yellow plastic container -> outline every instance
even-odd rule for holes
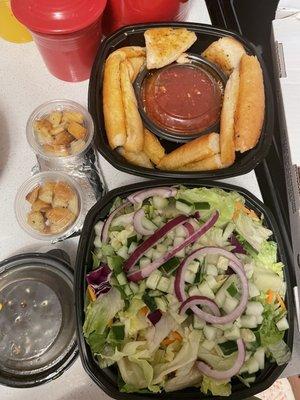
[[[29,42],[33,39],[30,33],[26,28],[26,27],[19,22],[12,13],[9,0],[0,0],[0,37],[7,41],[17,43],[24,43]]]

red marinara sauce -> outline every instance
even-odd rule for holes
[[[150,119],[159,126],[167,130],[175,132],[182,135],[188,135],[203,131],[219,122],[222,98],[222,94],[220,85],[214,77],[205,70],[199,66],[183,64],[173,64],[158,70],[152,72],[144,79],[141,92],[144,110]]]

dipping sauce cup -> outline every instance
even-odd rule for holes
[[[29,29],[38,48],[50,73],[60,79],[71,82],[82,81],[89,78],[94,58],[102,37],[101,21],[103,12],[106,5],[106,0],[20,0],[11,0],[12,10],[17,19]]]

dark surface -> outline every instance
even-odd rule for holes
[[[233,32],[203,24],[189,23],[158,23],[156,24],[143,24],[132,26],[128,26],[117,31],[103,42],[96,56],[91,75],[89,87],[88,103],[88,107],[94,121],[95,127],[95,143],[100,152],[113,166],[122,171],[133,174],[151,178],[169,178],[216,179],[227,178],[247,173],[254,169],[267,155],[272,140],[273,126],[273,97],[267,71],[264,65],[259,49],[243,37]],[[198,39],[193,45],[190,50],[192,52],[200,53],[205,49],[214,41],[223,36],[233,36],[242,43],[249,54],[257,55],[261,63],[264,75],[266,102],[265,120],[260,139],[256,147],[249,151],[242,154],[238,154],[235,163],[230,167],[214,171],[190,172],[162,171],[158,169],[151,169],[135,166],[129,163],[114,150],[109,147],[105,130],[103,113],[102,108],[102,85],[105,60],[111,52],[123,46],[138,45],[144,46],[144,38],[143,34],[145,30],[151,27],[161,27],[159,26],[185,27],[196,33]],[[174,149],[174,143],[165,140],[161,141],[167,152],[169,152]]]
[[[267,207],[245,189],[224,183],[207,181],[189,181],[188,185],[185,180],[171,180],[149,181],[122,187],[111,191],[90,210],[85,220],[78,248],[75,270],[75,288],[76,323],[79,351],[84,369],[99,387],[112,397],[119,400],[139,400],[153,397],[168,400],[177,400],[179,397],[188,400],[199,398],[199,389],[192,388],[174,392],[154,395],[131,393],[120,393],[117,384],[117,371],[114,367],[101,370],[97,364],[89,348],[84,339],[82,328],[84,320],[84,302],[86,290],[85,276],[91,270],[93,244],[95,236],[93,226],[100,220],[104,219],[108,213],[115,197],[119,196],[124,198],[135,191],[152,187],[167,186],[185,184],[185,186],[199,187],[203,186],[210,187],[219,187],[225,190],[236,190],[245,197],[247,206],[256,211],[259,215],[263,213],[265,220],[265,225],[273,231],[274,235],[273,239],[278,243],[278,252],[279,258],[287,267],[285,271],[285,278],[287,282],[287,290],[286,303],[289,310],[293,310],[292,297],[292,287],[294,286],[293,269],[286,252],[287,243],[286,238],[282,236],[276,220]],[[242,400],[261,392],[269,387],[281,374],[285,367],[270,363],[266,363],[266,367],[258,376],[257,380],[249,389],[236,380],[232,385],[233,394],[227,398],[231,400]],[[285,339],[291,350],[293,345],[294,319],[293,311],[287,313],[290,327],[286,334]],[[222,398],[206,395],[201,395],[201,399],[213,400]]]

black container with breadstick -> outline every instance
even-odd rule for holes
[[[96,144],[101,154],[114,166],[122,171],[146,177],[201,178],[219,179],[240,175],[251,171],[266,157],[272,139],[273,123],[273,99],[268,75],[263,62],[256,47],[236,33],[202,24],[188,23],[158,23],[129,26],[118,31],[104,41],[96,57],[89,86],[89,109],[94,120]],[[225,77],[219,90],[207,71],[192,69],[188,59],[189,54],[196,54],[217,67]],[[174,129],[181,130],[180,134],[188,137],[185,143],[176,142],[160,135],[146,123],[143,112]],[[148,100],[142,109],[134,83],[146,69],[151,73],[148,88]],[[211,121],[215,121],[214,128],[205,132]],[[189,132],[195,135],[189,139]],[[197,135],[197,126],[201,132]]]

